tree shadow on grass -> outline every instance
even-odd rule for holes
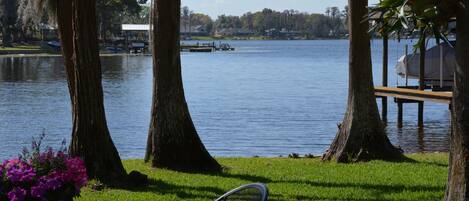
[[[432,161],[430,162],[419,162],[419,163],[428,165],[432,166],[443,167],[447,168],[448,166],[449,165],[443,162],[438,162]]]
[[[382,160],[381,161],[393,163],[402,163],[419,164],[424,164],[432,166],[444,167],[448,167],[448,164],[443,163],[445,162],[427,161],[421,161],[411,158],[407,156],[403,155],[402,157],[394,159],[390,159]],[[363,161],[365,162],[369,162],[374,160],[369,160],[371,161]]]
[[[375,196],[371,198],[344,198],[338,197],[333,195],[325,197],[315,196],[306,196],[298,195],[292,197],[298,200],[326,200],[343,201],[347,200],[354,201],[364,200],[373,201],[382,201],[388,200],[382,197],[388,194],[393,194],[407,192],[429,192],[440,193],[443,195],[445,188],[444,186],[420,185],[384,184],[355,183],[345,183],[323,182],[300,180],[286,180],[284,181],[276,181],[273,183],[285,183],[303,185],[308,185],[313,187],[332,188],[350,188],[363,189],[372,192]],[[277,195],[274,194],[272,195],[280,198],[275,200],[282,200],[282,195]],[[435,201],[441,199],[440,197],[435,197]],[[285,200],[291,199],[290,197]]]
[[[363,161],[365,162],[369,162],[375,160],[379,160],[387,162],[396,163],[410,163],[415,164],[413,163],[418,163],[420,162],[416,160],[409,157],[405,155],[401,155],[401,156],[395,158],[379,159],[374,159],[367,161]]]
[[[334,201],[394,201],[397,199],[376,198],[353,198],[347,197],[347,198],[331,195],[326,197],[324,196],[318,196],[312,195],[308,196],[302,195],[296,195],[286,196],[278,194],[272,194],[269,196],[269,200],[282,201]],[[422,200],[408,199],[401,199],[401,201],[420,201]],[[441,197],[437,197],[435,196],[433,200],[439,200],[443,199]]]
[[[371,190],[378,190],[384,192],[390,193],[394,193],[406,191],[425,191],[440,192],[445,190],[444,186],[419,185],[411,185],[393,184],[395,185],[389,184],[380,184],[358,183],[343,183],[325,182],[321,182],[301,180],[287,180],[283,181],[277,181],[274,183],[281,183],[300,184],[304,184],[316,187],[337,188],[357,188]]]
[[[239,174],[226,172],[223,172],[219,173],[205,173],[206,175],[220,177],[233,179],[237,179],[246,181],[254,183],[271,183],[272,181],[271,179],[266,177],[254,175],[244,174]]]
[[[175,195],[179,198],[184,199],[198,199],[213,200],[227,192],[223,189],[209,186],[192,186],[173,184],[162,181],[161,180],[149,179],[148,187],[129,187],[125,189],[132,192],[148,192],[161,195],[166,195],[168,194]]]

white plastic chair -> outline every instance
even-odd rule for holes
[[[268,197],[268,189],[265,184],[259,183],[255,183],[253,184],[249,184],[241,186],[226,193],[224,195],[214,201],[267,201]]]

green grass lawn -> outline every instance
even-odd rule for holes
[[[419,154],[408,156],[417,161],[413,163],[395,163],[376,161],[366,163],[348,164],[338,164],[330,162],[322,162],[318,159],[256,158],[219,158],[218,161],[229,169],[222,174],[191,174],[151,168],[140,160],[131,160],[123,161],[127,170],[137,170],[149,175],[150,185],[145,188],[129,190],[107,189],[97,192],[93,192],[88,188],[83,191],[80,201],[93,200],[109,201],[124,200],[142,201],[147,200],[157,201],[186,200],[212,200],[227,191],[243,184],[258,182],[266,183],[270,191],[270,200],[280,200],[284,201],[303,200],[357,201],[361,200],[382,201],[392,200],[399,201],[439,201],[443,199],[447,174],[447,154]]]
[[[0,51],[14,51],[31,50],[38,50],[42,49],[38,46],[32,45],[20,45],[22,46],[9,47],[5,47],[7,48],[0,47]]]

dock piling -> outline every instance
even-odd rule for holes
[[[403,103],[400,101],[397,102],[398,110],[397,126],[399,128],[401,128],[403,127]]]
[[[424,102],[422,101],[418,103],[418,127],[422,128],[424,125],[423,121],[424,113]]]
[[[383,76],[382,80],[383,84],[383,87],[387,87],[388,85],[388,36],[385,34],[383,37]],[[387,106],[388,101],[387,97],[382,97],[382,121],[387,122],[388,104]]]
[[[425,42],[423,42],[420,47],[419,70],[419,90],[420,90],[424,91],[426,86],[425,81],[425,65],[426,47]],[[424,126],[423,121],[424,106],[424,102],[422,101],[418,103],[418,125],[419,127],[423,127]],[[423,37],[423,41],[427,40],[426,39],[424,35]],[[422,28],[422,33],[424,33],[424,31]]]

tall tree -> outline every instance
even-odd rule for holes
[[[213,20],[207,15],[199,13],[192,13],[190,17],[191,19],[191,27],[201,26],[203,29],[205,31],[209,33],[210,33],[213,27]]]
[[[72,59],[73,55],[73,41],[72,18],[72,5],[71,1],[53,0],[39,0],[32,2],[26,0],[22,0],[28,2],[26,8],[22,11],[21,20],[24,21],[28,21],[33,20],[34,22],[36,16],[42,16],[47,15],[50,20],[56,22],[58,26],[58,36],[60,40],[61,44],[62,55],[64,59],[65,68],[67,75],[68,86],[71,100],[72,109],[74,104],[75,96],[74,67]]]
[[[36,10],[38,15],[41,15],[42,8],[47,7],[48,14],[57,21],[59,36],[61,42],[71,101],[73,122],[72,139],[70,147],[70,153],[75,156],[78,156],[84,159],[87,171],[89,177],[97,179],[108,184],[117,185],[127,184],[134,185],[145,185],[147,181],[146,176],[134,171],[127,176],[122,164],[119,156],[111,138],[107,127],[103,103],[103,96],[101,82],[101,68],[97,45],[97,37],[95,9],[95,0],[78,1],[48,0],[39,0],[30,5]]]
[[[121,181],[125,178],[126,174],[117,151],[114,145],[108,130],[104,108],[100,58],[99,53],[96,24],[96,0],[76,0],[66,1],[58,0],[60,7],[57,8],[59,14],[68,15],[58,10],[62,8],[70,9],[69,5],[71,2],[71,18],[64,18],[60,28],[63,28],[65,24],[71,22],[71,30],[74,37],[70,38],[70,31],[69,27],[61,30],[62,38],[64,43],[72,42],[73,56],[71,60],[73,65],[67,66],[73,68],[73,72],[67,72],[73,82],[69,82],[71,89],[73,124],[72,138],[70,146],[70,153],[74,156],[78,156],[84,159],[89,177],[99,179],[104,182],[110,182]],[[63,54],[68,54],[65,50]]]
[[[67,79],[72,108],[75,104],[76,97],[75,96],[75,75],[74,71],[75,67],[72,59],[73,57],[73,41],[72,18],[72,5],[69,1],[55,0],[49,0],[54,3],[52,3],[53,9],[51,12],[55,13],[58,27],[58,34],[60,39],[61,45],[62,54],[64,59],[65,68],[67,75]],[[76,117],[73,113],[72,118]],[[74,110],[71,111],[74,112]],[[75,120],[72,121],[75,122]]]
[[[181,12],[182,17],[181,15],[182,20],[181,18],[182,24],[183,26],[185,31],[187,32],[189,30],[188,26],[189,26],[190,11],[189,7],[185,6],[181,9],[182,14]]]
[[[0,0],[0,18],[2,30],[2,43],[3,47],[11,47],[12,45],[12,39],[13,39],[12,35],[14,31],[15,25],[17,18],[17,8],[18,2],[15,0]]]
[[[142,8],[140,12],[138,14],[128,13],[126,12],[124,16],[123,15],[122,23],[125,24],[149,24],[150,13],[150,9],[148,5],[142,5],[141,8]]]
[[[152,30],[151,34],[153,53],[153,99],[150,126],[145,161],[150,162],[153,167],[161,167],[185,171],[219,171],[221,167],[210,155],[202,143],[197,133],[189,113],[188,106],[186,102],[184,94],[181,70],[180,47],[180,0],[160,0],[155,2],[152,8]]]
[[[97,0],[97,18],[99,34],[101,39],[106,42],[109,36],[113,34],[119,34],[121,30],[121,26],[124,16],[134,16],[139,14],[141,10],[139,3],[146,2],[145,0],[101,0]]]
[[[372,71],[370,41],[370,37],[368,33],[369,26],[367,22],[363,22],[364,17],[368,14],[368,0],[349,0],[349,15],[350,25],[349,29],[350,37],[349,64],[349,91],[347,109],[343,121],[335,138],[330,147],[323,156],[323,160],[335,160],[338,162],[345,162],[378,159],[397,159],[402,157],[400,150],[394,147],[386,135],[380,118],[374,93],[374,88],[372,76]]]
[[[452,113],[452,121],[453,131],[451,135],[450,148],[450,152],[449,173],[445,199],[447,201],[464,201],[469,200],[469,0],[462,0],[457,8],[457,33],[456,56],[458,64],[455,71],[454,94]]]

